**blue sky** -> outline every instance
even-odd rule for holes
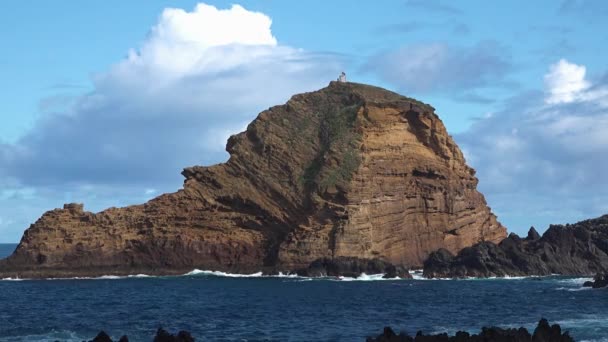
[[[195,1],[98,2],[86,4],[78,1],[44,2],[7,0],[0,4],[0,39],[3,43],[0,65],[0,242],[17,242],[24,230],[45,211],[71,201],[83,202],[90,211],[136,203],[181,187],[180,168],[196,164],[211,164],[225,160],[225,138],[241,130],[261,110],[284,101],[294,93],[321,88],[345,69],[351,81],[376,84],[432,104],[479,174],[480,187],[494,211],[510,231],[523,234],[531,224],[542,231],[551,223],[565,223],[608,213],[608,162],[603,160],[608,148],[608,76],[605,63],[608,47],[607,2],[578,0],[525,2],[387,0],[378,2],[326,1],[208,1],[206,6]]]

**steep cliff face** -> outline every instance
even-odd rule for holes
[[[285,105],[273,107],[261,113],[244,132],[231,137],[226,145],[231,158],[225,163],[207,167],[196,166],[184,169],[184,188],[174,193],[162,195],[142,205],[108,209],[96,214],[85,212],[81,205],[72,204],[46,213],[26,231],[15,254],[0,263],[0,273],[28,271],[32,276],[41,275],[143,271],[164,273],[198,267],[240,272],[257,271],[263,268],[289,270],[305,267],[316,259],[340,257],[379,258],[398,265],[420,266],[431,251],[444,247],[453,253],[481,241],[498,242],[506,236],[506,230],[498,223],[478,191],[474,170],[467,166],[462,154],[431,107],[412,99],[378,88],[360,84],[332,82],[329,87],[313,92],[293,96]]]

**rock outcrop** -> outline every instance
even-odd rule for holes
[[[400,266],[396,266],[381,259],[361,259],[353,257],[337,257],[333,258],[324,258],[313,261],[307,268],[295,271],[297,275],[307,277],[350,277],[355,278],[359,277],[363,274],[371,275],[382,274],[384,278],[412,278],[408,270]]]
[[[608,287],[608,273],[599,273],[594,276],[594,277],[593,281],[586,281],[583,285],[583,287],[602,288]]]
[[[477,186],[475,171],[466,164],[462,154],[431,106],[376,87],[352,83],[333,83],[318,91],[293,96],[286,104],[263,111],[242,133],[230,137],[226,148],[230,155],[228,162],[207,167],[196,166],[183,169],[184,187],[176,192],[159,196],[142,205],[108,209],[98,213],[85,212],[81,204],[72,204],[47,212],[27,230],[14,254],[0,263],[0,276],[43,277],[132,273],[137,272],[172,274],[196,268],[238,272],[254,272],[265,269],[292,270],[304,268],[317,259],[343,257],[381,259],[398,266],[421,266],[431,251],[444,248],[453,253],[482,241],[500,242],[507,233],[491,212]]]
[[[431,254],[424,265],[424,275],[431,278],[436,277],[492,277],[542,275],[560,274],[565,275],[591,275],[601,272],[608,272],[608,214],[599,218],[584,221],[570,225],[551,225],[545,233],[539,239],[537,231],[531,228],[527,238],[523,239],[513,234],[498,244],[490,242],[483,242],[471,247],[464,248],[455,257],[450,251],[443,249]]]
[[[375,338],[368,338],[366,342],[572,342],[575,340],[566,332],[562,333],[561,327],[557,324],[550,326],[546,319],[541,319],[537,327],[531,335],[526,328],[512,329],[514,328],[505,329],[494,327],[488,328],[484,327],[479,334],[475,334],[471,335],[467,332],[459,331],[453,336],[449,336],[445,333],[434,335],[426,335],[419,331],[414,338],[404,333],[397,334],[389,327],[384,328],[383,333]]]
[[[171,334],[165,330],[161,328],[159,328],[152,342],[194,342],[195,340],[188,331],[180,331],[175,335]],[[88,342],[113,342],[110,336],[105,332],[101,331],[94,339]],[[128,336],[124,335],[117,342],[129,342]]]

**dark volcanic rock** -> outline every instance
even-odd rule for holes
[[[195,341],[189,332],[185,331],[180,331],[177,335],[173,335],[161,328],[159,328],[153,342],[193,342]]]
[[[369,275],[372,274],[384,274],[384,278],[411,278],[408,270],[400,266],[396,266],[380,259],[364,259],[352,257],[339,257],[335,258],[324,258],[315,260],[307,268],[298,270],[296,273],[301,276],[312,277],[320,277],[325,276],[336,277],[340,276],[349,277],[359,277],[364,273]]]
[[[162,274],[185,273],[195,268],[238,273],[252,273],[269,269],[294,270],[304,268],[317,259],[338,257],[379,258],[397,265],[419,267],[433,250],[444,248],[453,253],[482,241],[501,241],[506,235],[506,230],[495,218],[478,188],[475,171],[467,165],[462,153],[431,106],[383,89],[362,84],[333,82],[321,90],[293,96],[286,104],[264,110],[243,132],[230,137],[225,148],[231,156],[226,162],[208,167],[196,166],[183,169],[184,189],[160,196],[140,205],[107,209],[97,213],[85,211],[82,204],[71,204],[47,212],[26,230],[16,250],[8,259],[0,261],[0,277],[43,278],[139,273]]]
[[[607,287],[608,285],[608,274],[604,273],[599,273],[594,276],[594,280],[592,281],[588,281],[583,284],[584,287],[601,288]]]
[[[404,333],[397,334],[389,327],[385,327],[383,333],[375,338],[368,338],[366,342],[570,342],[575,341],[569,336],[568,332],[562,333],[559,325],[550,326],[546,319],[542,319],[532,335],[525,328],[513,329],[503,329],[495,327],[487,328],[485,326],[479,334],[470,335],[469,333],[460,331],[453,336],[449,336],[445,333],[434,335],[425,335],[419,331],[414,338]]]
[[[541,236],[536,230],[534,227],[531,227],[528,232],[527,237],[526,239],[529,240],[533,240],[531,241],[537,240],[541,238]]]
[[[551,225],[541,238],[532,227],[528,234],[528,238],[522,239],[513,234],[499,243],[483,242],[471,247],[465,248],[455,255],[444,249],[431,254],[424,264],[424,276],[431,278],[460,277],[473,277],[547,275],[555,274],[568,275],[590,275],[598,273],[604,273],[608,271],[608,214],[599,218],[584,221],[570,225]]]
[[[101,331],[94,339],[89,342],[113,342],[111,338],[108,334],[103,331]]]
[[[159,328],[152,342],[194,342],[195,340],[188,331],[180,331],[177,335],[173,335],[161,328]],[[114,342],[109,335],[102,330],[94,339],[88,342]],[[129,342],[128,338],[126,335],[120,338],[117,342]]]
[[[103,331],[102,331],[92,340],[88,342],[113,342],[113,341],[109,335]],[[125,336],[123,336],[117,341],[120,342],[129,342],[128,338],[125,334]]]

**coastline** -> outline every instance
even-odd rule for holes
[[[232,270],[225,271],[216,269],[196,268],[163,269],[155,268],[142,268],[130,269],[105,268],[96,270],[64,269],[34,270],[25,271],[0,272],[0,281],[28,281],[51,280],[107,280],[168,277],[209,276],[224,278],[277,278],[311,280],[352,281],[399,281],[403,280],[424,281],[474,281],[495,280],[499,281],[520,280],[548,280],[557,278],[593,280],[594,274],[567,274],[507,276],[475,277],[429,278],[424,276],[421,270],[409,270],[409,277],[388,277],[382,273],[362,273],[357,276],[300,275],[292,271],[281,272],[274,269],[255,270],[247,272],[239,272]]]

